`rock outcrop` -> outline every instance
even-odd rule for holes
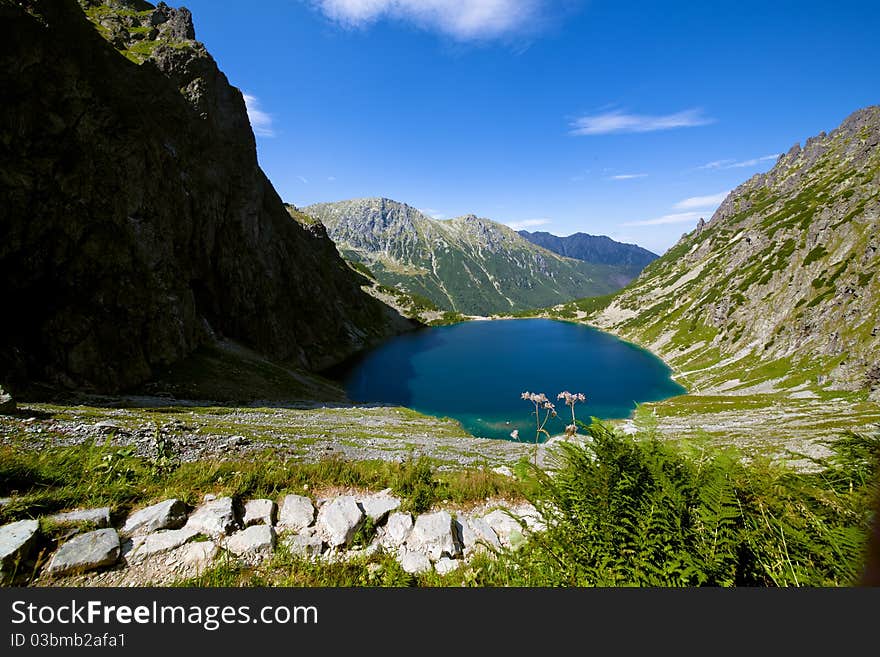
[[[327,366],[409,324],[360,289],[357,278],[327,238],[308,231],[292,220],[257,162],[255,142],[241,92],[230,84],[204,46],[196,40],[190,12],[134,0],[29,0],[25,3],[0,0],[0,15],[7,35],[0,44],[0,84],[4,99],[0,109],[0,269],[5,305],[16,309],[15,320],[0,325],[0,379],[14,386],[39,382],[113,392],[143,382],[218,336],[235,340],[277,361],[314,370]]]

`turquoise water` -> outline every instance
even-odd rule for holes
[[[532,442],[535,438],[534,406],[521,398],[522,391],[543,392],[557,405],[559,417],[546,425],[552,436],[563,432],[571,411],[555,398],[562,390],[585,393],[587,401],[576,406],[578,419],[589,422],[590,415],[604,419],[626,418],[638,402],[657,401],[686,392],[684,388],[670,379],[670,369],[652,354],[603,332],[578,324],[542,319],[475,321],[417,331],[390,339],[343,368],[340,377],[350,398],[357,402],[402,405],[432,416],[457,418],[472,435],[509,440],[513,429],[518,429],[521,440]]]

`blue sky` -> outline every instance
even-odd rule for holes
[[[756,173],[771,169],[776,155],[822,130],[830,131],[854,110],[880,101],[880,6],[876,1],[826,2],[795,1],[623,2],[616,0],[267,0],[252,4],[212,0],[189,0],[198,39],[205,43],[233,84],[246,93],[261,164],[283,198],[298,205],[368,196],[384,196],[403,201],[441,219],[471,213],[513,225],[565,235],[581,231],[636,243],[662,254],[702,216],[709,218],[724,194]]]

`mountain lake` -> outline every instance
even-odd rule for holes
[[[596,329],[579,324],[543,319],[473,321],[421,330],[391,338],[335,371],[351,400],[359,403],[401,405],[429,415],[455,418],[474,436],[511,440],[516,429],[522,442],[535,442],[534,404],[521,398],[523,391],[543,393],[555,404],[558,416],[549,420],[545,428],[553,435],[561,434],[571,419],[570,409],[556,396],[562,391],[586,394],[586,402],[579,402],[575,408],[578,420],[589,423],[591,415],[605,420],[627,418],[638,403],[661,400],[687,392],[671,378],[671,368],[649,352]]]

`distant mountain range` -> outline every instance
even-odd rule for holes
[[[636,245],[617,242],[606,236],[596,236],[578,232],[568,236],[560,237],[547,232],[540,231],[532,232],[522,230],[518,233],[532,243],[566,257],[593,263],[612,265],[622,268],[634,278],[649,264],[658,258],[657,254]]]
[[[471,215],[441,221],[430,218],[409,205],[384,198],[368,198],[307,206],[301,211],[320,221],[344,257],[367,266],[381,283],[399,288],[410,294],[424,296],[439,307],[464,313],[485,315],[497,312],[513,312],[562,302],[580,297],[608,294],[619,289],[635,276],[631,262],[618,266],[609,255],[600,263],[564,257],[531,242],[507,226]]]

